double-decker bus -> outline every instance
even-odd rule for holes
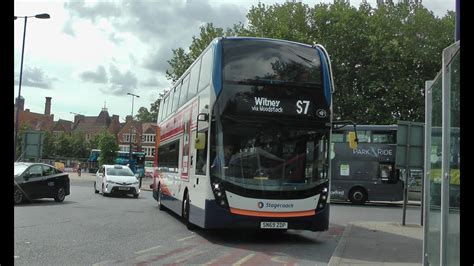
[[[349,148],[347,144],[349,132],[353,131],[352,127],[343,127],[332,131],[331,144],[331,163],[332,167],[331,172],[331,198],[349,201],[355,204],[363,204],[367,201],[399,201],[403,200],[403,191],[404,183],[400,178],[400,171],[395,168],[396,151],[397,143],[397,125],[357,125],[358,146],[354,149]]]
[[[330,204],[328,197],[330,176],[329,145],[332,122],[332,99],[333,85],[330,61],[326,50],[320,45],[308,45],[289,41],[263,38],[224,37],[214,39],[202,53],[176,82],[161,101],[158,119],[159,132],[153,195],[157,202],[160,210],[166,208],[182,216],[188,228],[198,227],[205,228],[290,229],[321,231],[328,229]]]
[[[98,160],[100,153],[100,149],[92,149],[89,157],[87,161],[88,167],[87,165],[89,173],[95,173],[98,169]]]
[[[128,165],[134,173],[138,173],[142,178],[145,173],[144,169],[145,169],[145,152],[132,152],[132,158],[130,161],[130,153],[125,151],[117,151],[116,154],[117,155],[114,163],[120,165]],[[100,149],[92,149],[88,161],[88,167],[90,173],[95,173],[98,169],[98,160],[100,156]]]

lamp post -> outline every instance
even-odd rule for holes
[[[19,102],[21,94],[22,74],[23,64],[24,52],[25,42],[26,30],[27,22],[27,18],[32,17],[34,17],[40,19],[49,19],[51,15],[44,13],[42,14],[38,14],[34,16],[14,16],[14,21],[18,18],[24,18],[24,27],[23,40],[22,47],[21,62],[20,71],[19,86],[18,95],[16,103],[16,109],[15,128],[14,149],[14,161],[16,161],[16,154],[18,138],[19,116]]]
[[[135,133],[135,128],[133,126],[133,113],[134,99],[135,97],[139,98],[140,96],[137,95],[132,93],[128,93],[126,94],[132,96],[132,106],[131,117],[132,121],[131,132],[129,140],[129,159],[130,163],[132,159],[132,133]]]

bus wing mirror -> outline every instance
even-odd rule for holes
[[[351,149],[356,149],[358,144],[358,138],[357,140],[355,132],[352,131],[348,133],[348,135],[349,145]]]
[[[197,133],[197,135],[195,141],[195,149],[200,150],[201,150],[205,148],[206,140],[206,134],[204,133]]]

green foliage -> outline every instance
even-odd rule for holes
[[[56,152],[55,145],[55,137],[48,131],[46,131],[44,135],[43,144],[42,158],[51,158],[55,156],[55,150]]]
[[[17,159],[18,158],[22,155],[23,139],[25,131],[31,130],[31,127],[27,124],[21,124],[18,129],[17,141],[16,152]]]
[[[167,70],[166,73],[166,77],[174,82],[182,75],[191,64],[192,62],[189,55],[185,52],[183,48],[180,48],[173,50],[173,57],[172,59],[167,61],[170,65],[171,66],[171,70]]]
[[[64,133],[62,133],[57,137],[56,142],[56,155],[62,157],[73,157],[73,153],[72,151],[73,147],[72,142],[72,137]]]
[[[96,135],[91,139],[89,141],[87,149],[88,147],[88,154],[90,154],[90,151],[93,149],[98,149],[99,145],[100,135]]]
[[[135,117],[138,121],[143,122],[151,122],[155,120],[156,122],[156,118],[154,119],[153,115],[148,110],[146,107],[140,107],[138,111],[136,116]]]
[[[98,140],[99,141],[98,148],[101,150],[99,158],[99,164],[100,166],[104,164],[114,164],[116,156],[116,151],[118,151],[119,147],[115,136],[107,131],[108,130],[103,130],[101,134],[99,135]]]
[[[233,28],[226,31],[209,23],[201,27],[199,37],[194,36],[187,54],[183,48],[173,49],[173,57],[169,61],[171,69],[167,71],[167,77],[174,82],[179,78],[214,37],[225,36],[255,36],[290,40],[310,44],[322,44],[327,50],[331,58],[335,84],[334,105],[334,119],[350,119],[357,123],[378,124],[393,124],[398,120],[413,121],[424,121],[424,81],[433,79],[441,68],[441,51],[454,42],[454,12],[449,12],[442,18],[436,17],[422,5],[405,1],[398,3],[388,2],[375,8],[364,2],[357,9],[344,1],[336,1],[332,4],[318,4],[313,7],[300,3],[289,2],[282,4],[265,5],[260,3],[251,7],[247,15],[248,27],[236,23]]]
[[[179,78],[189,67],[202,52],[210,43],[214,38],[218,37],[240,35],[245,35],[245,31],[242,24],[235,24],[232,28],[228,28],[225,32],[222,28],[218,28],[214,27],[212,23],[208,23],[205,25],[200,27],[200,33],[199,37],[193,36],[193,41],[189,48],[190,53],[186,53],[183,48],[173,49],[173,58],[167,61],[170,65],[171,69],[166,71],[166,77],[174,82],[176,82]]]
[[[89,150],[85,141],[85,137],[84,132],[76,132],[78,133],[73,133],[71,137],[71,141],[72,153],[71,152],[72,157],[79,158],[86,158],[89,156],[90,150]]]

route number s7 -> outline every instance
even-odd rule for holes
[[[297,110],[296,110],[298,114],[302,114],[302,113],[306,115],[307,114],[310,103],[310,101],[302,100],[298,100],[296,104]]]

